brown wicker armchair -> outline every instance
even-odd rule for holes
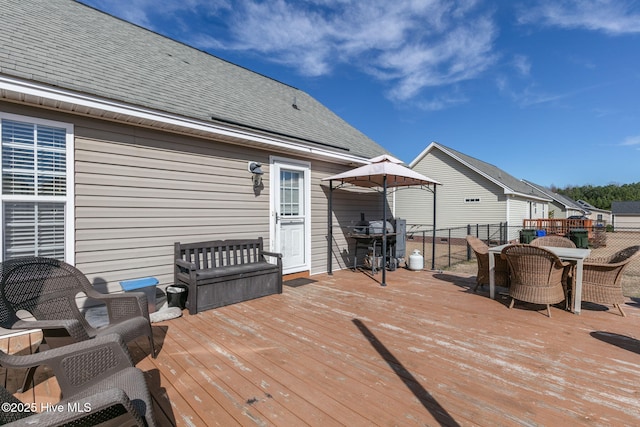
[[[547,313],[551,318],[550,304],[555,304],[567,299],[566,268],[570,264],[560,260],[555,254],[544,248],[528,245],[518,244],[508,246],[503,249],[501,255],[508,262],[511,276],[511,285],[508,292],[512,299],[509,309],[512,308],[516,299],[535,304],[543,304],[547,306]]]
[[[535,239],[530,242],[531,245],[540,247],[541,246],[555,247],[576,248],[575,243],[569,239],[565,237],[557,235],[546,235]]]
[[[476,277],[476,285],[473,290],[475,292],[479,286],[488,285],[489,283],[489,258],[488,247],[483,241],[472,235],[468,235],[466,238],[468,244],[476,256],[478,269]],[[495,269],[494,274],[495,284],[498,286],[509,287],[509,272],[507,262],[497,255],[495,257]]]
[[[584,263],[583,272],[582,301],[587,301],[602,304],[610,304],[617,308],[622,316],[627,316],[620,305],[626,301],[622,291],[621,280],[624,271],[632,260],[640,255],[640,246],[632,246],[619,251],[607,259],[587,259]]]
[[[41,408],[22,403],[7,390],[0,385],[0,398],[2,402],[16,405],[19,410],[0,410],[0,424],[23,426],[29,425],[48,426],[122,425],[148,427],[156,426],[151,398],[143,372],[134,367],[130,356],[122,339],[116,333],[102,337],[30,355],[8,355],[0,350],[0,366],[11,369],[22,369],[46,365],[50,367],[54,374],[62,392],[62,400],[54,405],[55,410],[38,414],[30,409],[40,410]]]

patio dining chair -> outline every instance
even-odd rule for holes
[[[575,248],[577,247],[573,241],[563,236],[551,234],[537,238],[531,241],[530,245],[541,247],[543,246],[552,247]],[[571,264],[566,267],[567,291],[567,301],[570,305],[572,284],[575,276],[575,272],[576,264]]]
[[[544,248],[523,244],[505,246],[501,254],[508,264],[510,269],[511,283],[509,290],[509,295],[512,299],[509,308],[513,308],[516,299],[534,304],[546,304],[548,316],[551,318],[550,305],[559,303],[565,300],[568,306],[566,274],[567,268],[570,264],[561,260],[552,252]]]
[[[588,258],[584,263],[583,270],[582,301],[587,301],[602,304],[610,304],[617,308],[624,318],[626,315],[621,306],[626,299],[623,293],[621,280],[624,272],[627,268],[631,261],[640,255],[640,246],[636,245],[621,250],[609,257],[602,259]]]
[[[0,424],[20,426],[32,425],[43,426],[91,426],[95,425],[112,426],[155,426],[152,402],[144,375],[138,368],[133,367],[133,363],[124,343],[118,335],[112,334],[103,337],[29,355],[10,355],[0,351],[0,366],[11,369],[29,368],[41,365],[48,365],[53,372],[62,393],[62,401],[48,406],[53,410],[45,411],[47,406],[23,403],[4,387],[0,386],[0,398],[3,404],[3,409],[0,413]],[[10,410],[14,404],[16,410]]]
[[[146,297],[144,293],[104,294],[96,291],[83,273],[73,266],[56,259],[40,257],[22,257],[4,261],[0,267],[0,327],[7,329],[42,329],[44,343],[50,348],[57,348],[74,342],[78,342],[113,333],[120,335],[126,343],[143,336],[148,337],[152,358],[156,355]],[[85,296],[94,301],[106,305],[109,321],[107,325],[94,329],[79,309],[77,302],[77,296]],[[23,388],[27,388],[33,376],[33,370],[29,370]]]
[[[489,258],[488,247],[483,241],[476,237],[469,234],[466,238],[467,243],[474,252],[477,262],[476,285],[473,290],[475,292],[479,286],[489,285]],[[507,262],[498,255],[494,256],[495,266],[494,276],[496,285],[504,287],[509,287],[509,272]]]
[[[530,243],[530,245],[537,246],[559,247],[572,248],[576,248],[576,244],[571,240],[565,237],[557,235],[548,235],[540,237],[533,239]]]

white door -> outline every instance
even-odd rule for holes
[[[310,240],[309,233],[310,199],[309,195],[310,183],[310,165],[306,162],[298,162],[272,158],[271,174],[272,190],[272,221],[274,233],[273,239],[274,245],[272,249],[283,254],[283,270],[285,274],[308,270],[310,269]]]

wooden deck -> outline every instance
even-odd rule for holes
[[[250,426],[368,426],[372,425],[471,426],[635,426],[640,424],[640,303],[630,300],[626,306],[627,318],[598,305],[584,304],[581,316],[552,307],[552,318],[547,318],[544,308],[518,303],[509,311],[507,299],[489,300],[488,289],[473,294],[473,278],[455,274],[399,270],[388,273],[386,288],[362,272],[343,271],[291,281],[283,293],[191,315],[185,311],[184,317],[153,325],[160,355],[155,360],[146,355],[146,341],[131,347],[138,367],[145,371],[156,403],[156,415],[161,426],[245,425]],[[56,389],[43,370],[36,388],[18,396],[24,400],[57,400]]]

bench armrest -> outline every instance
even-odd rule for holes
[[[196,270],[196,266],[195,263],[185,261],[181,259],[176,259],[175,262],[176,265],[190,271],[194,271]]]
[[[276,257],[280,259],[284,256],[280,253],[270,252],[266,251],[262,251],[262,254],[267,256]]]

